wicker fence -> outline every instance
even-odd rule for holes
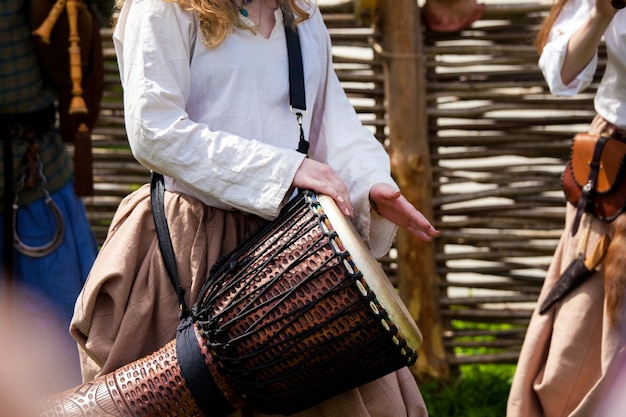
[[[556,99],[549,94],[537,65],[537,55],[532,46],[532,35],[548,7],[528,2],[517,5],[488,5],[484,17],[473,29],[454,34],[425,34],[428,126],[432,158],[435,219],[442,234],[437,243],[436,260],[441,292],[439,303],[449,364],[453,366],[465,363],[515,362],[530,314],[563,226],[564,200],[560,188],[560,178],[572,134],[586,127],[592,116],[591,99],[594,89],[574,99]],[[95,196],[84,199],[98,242],[103,242],[112,216],[121,198],[149,180],[149,173],[134,160],[129,150],[124,128],[121,87],[109,30],[105,30],[106,90],[99,122],[94,134]],[[342,5],[322,9],[332,37],[336,71],[363,121],[382,142],[386,138],[384,80],[381,60],[376,56],[374,44],[385,34],[376,33],[368,23],[356,18],[350,1]],[[396,263],[393,249],[381,262],[393,282]],[[469,355],[467,348],[476,348]]]
[[[567,159],[573,133],[587,128],[592,116],[593,88],[574,99],[557,99],[549,93],[537,64],[538,56],[533,47],[534,34],[547,9],[546,5],[523,3],[502,5],[488,5],[484,18],[471,29],[452,36],[426,34],[429,139],[434,170],[435,212],[443,237],[438,241],[437,261],[443,295],[439,302],[445,329],[444,340],[450,352],[450,364],[482,362],[515,362],[530,315],[564,224],[565,201],[560,186],[560,176]],[[475,355],[455,354],[455,347],[476,348]]]

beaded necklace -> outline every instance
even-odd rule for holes
[[[243,5],[239,8],[239,11],[242,16],[246,17],[250,16],[248,10],[243,6],[247,6],[252,3],[253,0],[242,0]]]

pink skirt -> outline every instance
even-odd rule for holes
[[[521,351],[508,402],[507,417],[587,417],[594,416],[614,378],[611,369],[624,358],[623,330],[612,323],[607,312],[604,284],[604,267],[601,263],[594,274],[544,314],[533,312]],[[539,307],[563,272],[579,254],[589,255],[601,238],[607,235],[613,238],[613,231],[610,224],[587,214],[583,215],[577,234],[572,238],[571,231],[576,209],[572,204],[567,204],[565,228],[553,258],[538,299],[537,308]],[[595,117],[589,133],[611,132],[612,128],[600,117]],[[609,247],[609,251],[617,249],[624,253],[626,248]],[[621,245],[614,239],[611,245]]]

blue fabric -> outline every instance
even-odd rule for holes
[[[88,274],[97,254],[97,243],[86,215],[86,211],[81,199],[75,196],[71,180],[62,189],[50,195],[61,211],[65,220],[65,236],[59,248],[49,255],[39,258],[31,258],[14,250],[14,281],[50,300],[62,319],[68,326],[73,314],[75,301],[84,284]],[[56,223],[53,213],[43,199],[19,209],[17,219],[17,228],[20,239],[25,245],[40,246],[49,242],[54,234]],[[0,255],[4,254],[4,243],[0,238]],[[3,223],[0,221],[0,232],[5,233]]]

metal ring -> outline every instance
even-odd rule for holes
[[[43,257],[51,253],[59,247],[63,240],[65,232],[65,224],[60,209],[49,195],[46,199],[46,203],[53,213],[57,226],[55,233],[51,240],[46,244],[39,246],[30,246],[23,243],[19,237],[17,230],[17,215],[18,209],[17,205],[13,204],[13,236],[14,248],[21,253],[27,256],[38,258]]]
[[[292,105],[290,105],[290,112],[291,112],[297,115],[301,115],[299,117],[305,116],[308,115],[308,111],[304,109],[299,109],[295,107]]]

